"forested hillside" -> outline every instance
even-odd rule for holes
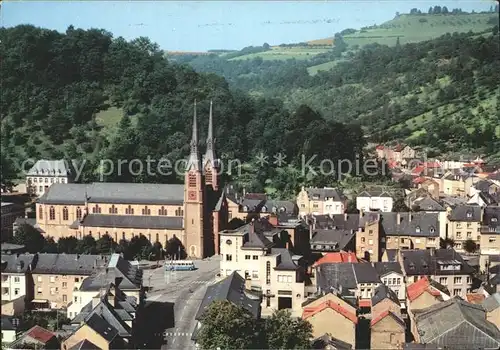
[[[362,151],[364,139],[360,128],[329,121],[306,106],[298,106],[292,110],[286,110],[278,99],[251,98],[242,92],[231,92],[224,78],[208,73],[196,73],[191,67],[170,63],[155,44],[144,37],[128,42],[102,30],[82,30],[71,27],[64,33],[23,25],[8,29],[0,28],[2,59],[0,78],[2,82],[1,103],[2,180],[4,184],[16,177],[21,162],[28,158],[74,158],[87,161],[84,181],[96,180],[100,159],[148,159],[159,160],[167,156],[172,162],[188,155],[194,99],[198,100],[198,113],[200,142],[204,142],[207,127],[209,99],[213,99],[217,152],[225,159],[238,159],[243,163],[251,163],[260,152],[270,157],[281,151],[287,156],[287,163],[300,163],[302,154],[308,156],[315,154],[321,159],[354,158],[354,154]],[[144,174],[132,175],[124,169],[123,176],[111,175],[105,179],[111,181],[142,181],[165,182],[179,181],[179,177]],[[250,166],[251,170],[260,174],[247,177],[249,186],[263,186],[266,180],[273,177],[273,164],[260,170]]]
[[[283,100],[287,108],[293,109],[305,103],[328,119],[348,123],[361,124],[373,142],[402,140],[411,144],[429,147],[431,151],[442,152],[462,150],[478,150],[491,154],[500,150],[500,108],[498,104],[500,80],[500,58],[498,27],[498,16],[486,13],[486,31],[446,34],[435,39],[407,44],[400,43],[399,37],[394,38],[395,45],[390,46],[373,43],[353,48],[343,37],[354,36],[350,30],[335,35],[335,48],[306,60],[265,60],[259,57],[245,60],[229,60],[223,55],[199,56],[186,61],[198,71],[216,73],[225,77],[233,88],[248,91],[257,96],[277,97]],[[310,69],[319,65],[328,65],[327,71]],[[420,20],[434,17],[424,16],[417,13],[413,16]],[[437,17],[452,20],[454,14]]]

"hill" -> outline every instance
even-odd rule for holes
[[[231,179],[246,186],[248,191],[262,191],[265,183],[270,184],[277,195],[284,195],[283,190],[294,194],[300,182],[291,187],[285,171],[278,177],[274,163],[255,164],[255,155],[262,154],[269,158],[281,152],[287,158],[287,164],[300,164],[302,155],[309,157],[315,154],[334,160],[341,158],[354,160],[355,154],[363,151],[364,139],[361,128],[328,121],[305,105],[292,110],[287,110],[279,100],[257,98],[253,99],[241,92],[232,92],[224,79],[212,73],[197,73],[187,65],[180,65],[170,62],[156,44],[143,37],[130,41],[112,37],[111,33],[97,29],[85,30],[69,27],[65,33],[24,25],[11,28],[0,28],[0,44],[3,55],[0,70],[2,85],[0,104],[1,120],[1,185],[9,184],[22,175],[21,165],[28,159],[54,159],[67,158],[80,160],[85,167],[80,182],[99,181],[173,183],[183,180],[182,169],[177,169],[180,161],[187,158],[192,131],[193,102],[197,100],[199,139],[205,141],[209,110],[209,100],[214,100],[214,136],[217,140],[217,151],[226,166],[228,161],[243,163],[253,172],[247,175],[234,165]],[[178,170],[158,168],[160,160],[167,160]],[[108,174],[104,174],[102,160],[113,163],[114,169]],[[132,160],[140,161],[142,171],[128,163]],[[304,179],[301,183],[314,185],[318,179]]]

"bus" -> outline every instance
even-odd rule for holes
[[[193,262],[192,261],[184,260],[173,260],[171,261],[166,261],[165,264],[165,270],[176,271],[190,271],[195,270],[195,266]]]

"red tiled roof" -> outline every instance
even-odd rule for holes
[[[470,163],[466,163],[462,166],[465,167],[475,167],[476,165],[477,164]]]
[[[381,320],[388,316],[390,316],[394,318],[402,325],[404,325],[404,321],[398,316],[396,315],[392,312],[388,310],[387,310],[383,312],[382,312],[376,317],[372,319],[370,325],[373,326]]]
[[[419,184],[423,183],[426,179],[427,178],[422,177],[418,177],[414,179],[413,182],[415,184]]]
[[[342,251],[340,252],[336,252],[328,253],[326,254],[317,261],[315,262],[313,266],[315,267],[322,264],[327,263],[338,263],[351,262],[355,263],[359,262],[357,258],[355,253],[351,252],[346,252]]]
[[[432,295],[435,296],[439,296],[442,294],[431,286],[427,277],[424,277],[419,280],[413,283],[407,287],[407,295],[409,300],[412,301],[414,300],[426,291]]]
[[[484,301],[485,297],[483,294],[471,293],[467,294],[466,295],[466,299],[469,303],[476,304],[480,304]]]
[[[425,162],[424,165],[424,167],[431,168],[440,168],[441,166],[439,162]]]
[[[420,165],[416,167],[412,170],[412,174],[419,176],[419,175],[424,171],[425,167],[426,166]]]
[[[356,314],[350,312],[346,309],[330,300],[328,300],[315,307],[308,307],[304,308],[302,317],[304,320],[318,313],[319,313],[328,308],[332,309],[336,311],[351,321],[355,324],[357,324],[357,318]]]
[[[388,166],[391,170],[392,169],[398,166],[398,162],[394,161],[395,160],[391,160],[388,162]]]
[[[358,303],[359,307],[371,307],[371,299],[367,299],[365,300],[359,300],[359,302]]]
[[[45,344],[46,343],[52,339],[55,335],[55,334],[39,326],[35,326],[26,332],[25,336],[28,336],[41,342]]]
[[[383,150],[385,147],[383,145],[379,145],[375,148],[378,150]]]

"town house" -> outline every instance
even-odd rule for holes
[[[438,213],[419,212],[401,213],[381,213],[381,236],[385,238],[385,249],[434,249],[439,248],[440,226]]]
[[[343,214],[346,208],[347,202],[347,197],[338,189],[328,187],[320,188],[308,188],[302,187],[302,188],[297,197],[297,205],[299,209],[299,214],[302,216],[309,214],[318,215],[326,215]]]
[[[33,280],[31,274],[33,267],[33,263],[36,263],[36,255],[28,254],[2,254],[1,269],[1,283],[2,315],[14,316],[22,314],[33,298]]]
[[[490,257],[500,256],[500,207],[496,206],[484,208],[483,220],[480,229],[480,267],[482,271],[492,258]]]
[[[27,193],[38,196],[42,196],[49,188],[53,183],[70,183],[74,181],[76,176],[76,170],[78,167],[76,161],[63,159],[57,160],[49,160],[41,159],[36,162],[29,170],[26,175],[26,185]]]
[[[473,240],[476,244],[480,244],[482,213],[482,207],[471,205],[459,205],[449,211],[448,218],[448,238],[453,239],[454,243],[454,248],[456,251],[463,252],[463,246],[466,240]]]
[[[374,211],[391,212],[393,207],[393,200],[392,196],[388,193],[382,190],[371,190],[361,192],[356,198],[356,208],[360,211]]]

